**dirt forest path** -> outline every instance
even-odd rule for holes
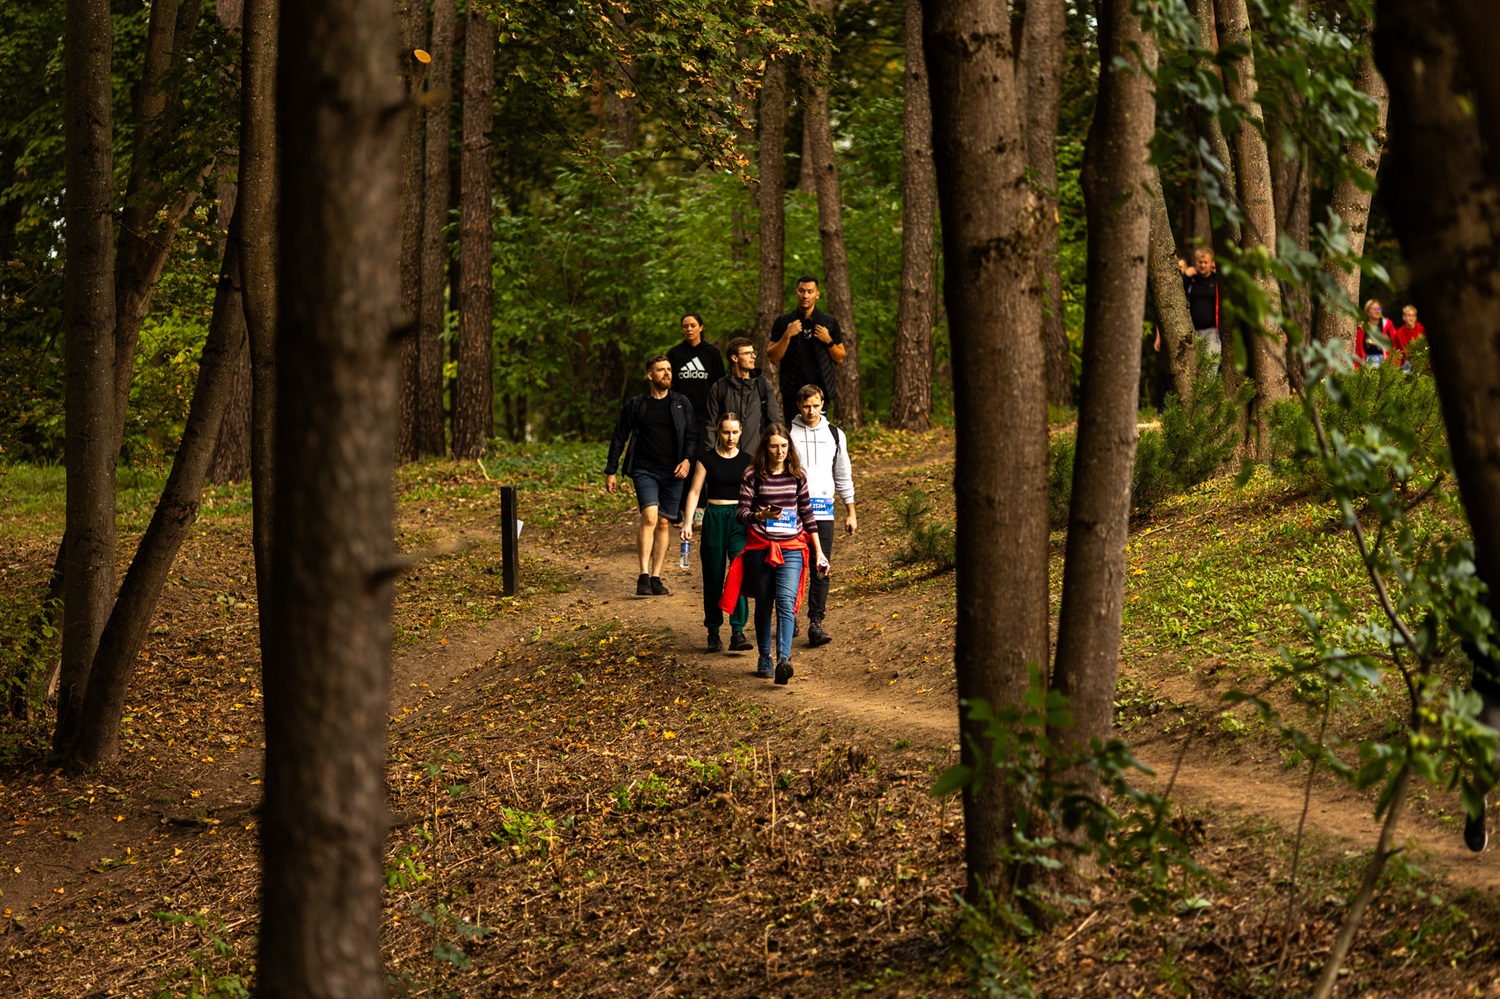
[[[702,584],[695,551],[691,570],[678,568],[675,542],[664,573],[669,596],[636,597],[635,521],[633,515],[587,539],[571,543],[567,555],[533,549],[528,554],[577,572],[577,586],[568,599],[641,628],[671,633],[677,657],[702,669],[714,684],[782,711],[789,707],[824,727],[889,743],[900,740],[940,752],[957,750],[957,705],[951,678],[941,679],[934,672],[904,669],[927,654],[938,662],[948,662],[908,632],[894,632],[885,626],[907,619],[941,627],[942,641],[951,641],[951,626],[909,590],[849,592],[834,578],[827,624],[836,641],[820,649],[808,649],[800,636],[794,648],[795,676],[786,688],[755,677],[756,652],[708,654],[702,624]],[[1258,756],[1248,749],[1236,759],[1217,759],[1200,746],[1150,738],[1135,746],[1139,758],[1156,772],[1156,788],[1171,778],[1173,797],[1184,806],[1206,806],[1260,817],[1294,833],[1303,809],[1306,769],[1286,770],[1277,755]],[[1463,845],[1457,825],[1408,811],[1400,825],[1397,842],[1410,842],[1418,863],[1460,888],[1500,889],[1500,869],[1493,851],[1473,855]],[[1371,849],[1378,833],[1369,799],[1337,783],[1315,785],[1306,827],[1315,834],[1345,842],[1350,853]],[[880,529],[868,513],[862,520],[862,532]],[[1457,812],[1456,795],[1448,814]]]

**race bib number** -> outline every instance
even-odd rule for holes
[[[833,497],[812,497],[811,502],[815,519],[822,520],[829,520],[834,519]]]
[[[784,531],[797,531],[800,527],[800,519],[796,508],[784,508],[779,516],[766,522],[766,527],[771,530]]]

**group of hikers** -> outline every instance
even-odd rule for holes
[[[709,652],[724,651],[721,628],[729,615],[729,651],[758,650],[757,675],[785,685],[793,675],[792,646],[805,593],[810,648],[833,641],[825,628],[831,556],[835,534],[835,497],[845,506],[844,530],[852,535],[858,524],[846,436],[824,414],[836,396],[835,368],[846,359],[839,321],[816,307],[820,293],[817,278],[803,275],[796,284],[797,307],[773,321],[766,354],[779,368],[779,396],[758,366],[753,340],[734,336],[720,351],[705,341],[702,316],[692,312],[681,317],[682,342],[645,362],[649,389],[624,403],[611,441],[605,470],[607,491],[617,491],[619,471],[633,480],[639,512],[637,596],[668,594],[661,576],[676,525],[685,559],[697,529],[703,580],[704,624]],[[755,644],[744,634],[754,600]]]
[[[1402,308],[1403,323],[1399,326],[1383,314],[1383,302],[1372,297],[1363,304],[1361,323],[1356,330],[1354,341],[1355,364],[1360,367],[1377,368],[1388,359],[1410,371],[1408,349],[1415,340],[1425,335],[1425,329],[1419,321],[1416,307],[1409,303]],[[1211,355],[1218,355],[1222,348],[1219,280],[1213,251],[1205,246],[1194,250],[1192,265],[1184,258],[1178,258],[1190,319],[1200,345]],[[1154,348],[1161,358],[1161,334],[1157,332]]]

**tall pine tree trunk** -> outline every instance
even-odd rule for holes
[[[1361,41],[1362,52],[1358,60],[1354,82],[1357,89],[1375,100],[1378,108],[1373,151],[1362,142],[1350,142],[1345,147],[1345,160],[1350,172],[1338,179],[1332,194],[1331,207],[1340,219],[1346,232],[1351,255],[1363,255],[1373,192],[1362,187],[1354,177],[1357,172],[1374,181],[1385,140],[1385,129],[1389,106],[1389,97],[1385,83],[1369,49],[1370,25],[1366,22]],[[1325,307],[1319,313],[1316,338],[1325,342],[1340,341],[1352,355],[1360,307],[1358,302],[1361,272],[1358,268],[1346,268],[1336,261],[1329,261],[1323,269],[1352,307],[1351,311]]]
[[[1140,369],[1140,317],[1143,313],[1151,222],[1149,147],[1155,124],[1155,98],[1148,72],[1155,67],[1155,38],[1144,31],[1128,0],[1103,0],[1099,14],[1100,83],[1081,176],[1088,223],[1087,289],[1081,393],[1053,686],[1069,698],[1075,725],[1049,733],[1058,745],[1075,752],[1087,749],[1092,739],[1107,740],[1111,734],[1121,630]]]
[[[415,453],[423,455],[442,455],[446,453],[443,402],[445,348],[442,338],[446,321],[447,240],[444,230],[449,216],[450,194],[450,110],[454,71],[455,0],[434,0],[425,119],[425,155],[421,266],[421,306],[418,326],[417,367],[418,384],[414,441]]]
[[[1153,167],[1148,170],[1146,182],[1151,200],[1150,241],[1147,271],[1152,299],[1162,339],[1162,349],[1167,350],[1175,391],[1184,403],[1191,399],[1196,368],[1196,342],[1178,264],[1177,248],[1158,171]]]
[[[1055,147],[1063,74],[1066,21],[1063,0],[1028,0],[1021,41],[1020,64],[1025,79],[1027,156],[1043,204],[1040,265],[1044,299],[1043,329],[1048,403],[1065,406],[1073,405],[1073,371],[1064,315],[1059,256],[1057,177]]]
[[[905,0],[905,55],[903,133],[902,267],[889,424],[895,429],[924,430],[930,426],[932,398],[932,332],[935,292],[935,236],[936,190],[933,170],[931,104],[922,40],[922,13],[920,0]]]
[[[1215,13],[1226,46],[1240,46],[1240,53],[1234,60],[1235,73],[1228,74],[1227,89],[1230,99],[1245,109],[1249,120],[1241,123],[1231,139],[1239,196],[1246,220],[1241,236],[1241,248],[1251,251],[1263,248],[1274,257],[1277,246],[1277,231],[1269,157],[1263,132],[1252,123],[1263,121],[1245,0],[1215,0]],[[1274,317],[1280,310],[1280,289],[1275,277],[1265,273],[1256,279],[1269,303],[1269,311],[1262,329],[1248,332],[1246,338],[1251,372],[1256,386],[1255,411],[1260,450],[1269,445],[1265,422],[1271,405],[1289,395],[1284,336]]]
[[[219,485],[242,480],[248,475],[251,465],[252,389],[252,369],[248,350],[241,350],[237,361],[227,402],[206,474],[209,482]],[[218,201],[218,217],[225,225],[221,262],[230,256],[231,228],[238,239],[239,226],[232,221],[237,217],[238,187],[234,182],[221,185]],[[232,277],[235,288],[235,315],[231,318],[239,327],[239,337],[243,340],[245,329],[241,276],[238,270]],[[217,11],[222,18],[229,7],[221,3]],[[237,261],[240,250],[236,247],[234,254]]]
[[[784,290],[786,81],[787,66],[779,60],[769,59],[766,65],[759,101],[757,129],[758,137],[758,168],[759,264],[758,299],[754,336],[759,357],[766,357],[771,324],[782,311]],[[774,389],[778,382],[773,366],[767,363],[767,375]]]
[[[267,997],[382,999],[386,994],[380,947],[383,844],[389,823],[385,792],[386,717],[394,545],[391,484],[396,384],[395,335],[400,324],[399,181],[403,99],[391,0],[322,0],[283,7],[278,88],[281,193],[276,507],[269,637],[264,653],[265,781],[261,819],[262,875],[258,994]]]
[[[492,368],[493,312],[493,237],[491,183],[491,137],[494,78],[493,60],[497,28],[489,16],[471,5],[467,16],[460,197],[461,228],[460,239],[461,268],[460,319],[458,346],[458,372],[454,402],[454,458],[477,458],[494,435]]]
[[[416,445],[418,402],[420,388],[418,331],[421,302],[423,215],[422,209],[424,169],[422,124],[418,106],[425,66],[413,53],[425,44],[427,21],[427,4],[418,0],[395,0],[395,16],[400,39],[401,66],[407,105],[407,127],[401,153],[400,258],[401,298],[403,313],[409,325],[400,345],[400,383],[397,418],[397,455],[403,461],[415,459],[421,454]]]
[[[197,517],[203,487],[225,412],[232,396],[246,338],[240,282],[238,222],[233,222],[217,286],[210,332],[203,349],[198,376],[184,430],[169,476],[146,531],[139,543],[101,637],[89,678],[78,733],[67,754],[71,766],[87,770],[117,756],[119,731],[129,685],[162,590],[176,556]]]
[[[65,258],[64,263],[66,511],[65,515],[62,654],[55,746],[63,749],[76,735],[93,658],[114,596],[115,560],[115,470],[117,454],[113,331],[115,326],[111,74],[113,31],[107,0],[67,0],[65,18]]]
[[[862,395],[857,338],[848,260],[843,228],[841,191],[829,113],[829,65],[825,63],[820,69],[816,84],[810,93],[807,112],[810,117],[808,132],[812,144],[811,161],[816,183],[824,286],[829,312],[837,318],[842,328],[845,360],[836,367],[836,412],[844,427],[857,428],[863,424]],[[813,7],[831,19],[835,0],[813,0]]]
[[[242,290],[252,372],[251,474],[253,499],[252,526],[259,628],[262,648],[266,646],[266,612],[271,586],[270,569],[274,487],[274,435],[276,396],[276,105],[276,63],[280,5],[278,0],[245,0],[242,25],[240,176],[237,212],[241,250]]]
[[[1048,655],[1047,432],[1038,258],[1041,204],[1026,179],[1023,106],[1024,88],[1016,75],[1007,5],[1001,0],[930,0],[924,4],[925,49],[931,82],[934,154],[942,218],[946,309],[952,329],[956,421],[955,499],[958,534],[956,660],[959,699],[982,699],[997,707],[1017,705],[1028,686],[1027,665],[1044,666]],[[1004,898],[1014,873],[996,852],[1011,840],[1015,802],[999,780],[963,792],[969,895],[977,903],[990,894]],[[983,725],[963,718],[962,762],[977,769],[988,764]]]

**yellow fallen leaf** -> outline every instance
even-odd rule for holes
[[[421,63],[426,64],[430,63],[432,58],[430,54],[421,48],[413,50],[413,56]]]

